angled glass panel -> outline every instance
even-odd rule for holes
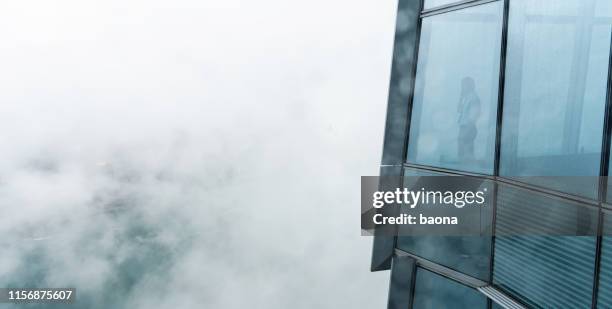
[[[452,280],[441,276],[419,267],[417,270],[415,287],[413,309],[463,308],[470,309],[483,308],[487,308],[487,298],[482,294],[476,290]]]
[[[404,309],[409,307],[413,296],[411,293],[414,280],[414,273],[416,270],[416,260],[411,257],[405,256],[395,256],[393,259],[390,283],[389,297],[387,309]]]
[[[606,9],[608,0],[512,0],[510,6],[504,100],[504,108],[501,147],[500,176],[599,176],[610,41],[610,29],[611,19],[596,18],[597,7]],[[597,190],[597,178],[591,178],[592,182],[584,183],[577,187],[570,186],[572,193],[594,198]],[[568,186],[544,183],[538,184],[568,192]]]
[[[498,97],[500,42],[501,36],[502,2],[493,2],[468,8],[423,18],[419,48],[415,90],[411,120],[407,161],[411,163],[489,174],[493,171],[496,118]]]

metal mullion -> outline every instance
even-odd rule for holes
[[[421,39],[422,23],[422,17],[419,16],[417,21],[416,30],[416,42],[412,57],[413,57],[413,61],[410,73],[410,83],[411,81],[410,90],[411,92],[408,99],[407,115],[406,126],[404,136],[404,141],[402,157],[402,162],[407,163],[408,150],[413,108],[416,85],[416,77],[417,73]],[[416,268],[412,275],[412,279],[409,293],[411,294],[410,301],[408,308],[412,309],[414,306],[415,291],[416,283]],[[403,188],[404,186],[404,178],[405,169],[402,165],[401,177],[402,176],[400,183]],[[393,245],[394,251],[397,251],[398,233],[394,237],[394,243]],[[423,10],[425,0],[419,0],[419,10]]]
[[[494,176],[497,180],[499,177],[499,172],[501,156],[501,134],[503,118],[504,88],[505,90],[505,73],[508,35],[509,9],[509,0],[503,0],[502,36],[501,41],[499,78],[498,91],[498,99],[496,125],[495,158],[494,156]],[[497,202],[499,186],[496,180],[494,183],[493,207],[492,214],[492,229],[489,266],[489,282],[493,284],[494,272],[495,250],[496,237],[495,232],[496,232],[497,216]]]
[[[493,285],[485,287],[479,288],[478,290],[485,295],[491,300],[495,299],[496,303],[505,308],[515,309],[528,308],[525,304],[509,296],[494,286]]]
[[[462,9],[475,6],[497,1],[501,0],[464,0],[460,1],[424,10],[421,13],[421,17],[426,17],[445,13]]]
[[[416,29],[416,42],[415,47],[413,53],[413,63],[410,74],[412,86],[410,87],[411,91],[408,101],[407,119],[404,137],[404,142],[402,158],[404,163],[406,163],[408,154],[407,150],[409,141],[410,132],[415,91],[416,83],[416,78],[418,63],[418,59],[420,44],[422,24],[422,19],[423,18],[419,17],[417,22]],[[401,180],[400,184],[403,188],[404,184],[404,168],[402,165]],[[397,248],[397,240],[398,236],[397,233],[394,237],[394,248]],[[424,6],[424,0],[419,0],[420,2],[419,6],[421,10]]]
[[[505,71],[507,47],[508,27],[509,5],[509,0],[504,0],[503,13],[502,36],[501,44],[500,67],[499,74],[498,97],[496,128],[495,159],[494,157],[494,175],[499,176],[501,149],[501,135],[503,116],[504,88],[505,90]]]
[[[453,176],[460,176],[478,178],[483,180],[487,180],[528,191],[551,198],[555,198],[559,200],[572,202],[576,204],[580,207],[598,208],[601,202],[584,197],[556,190],[509,178],[504,177],[487,175],[448,169],[417,164],[409,163],[403,164],[403,168],[408,168]]]
[[[408,252],[401,249],[395,249],[395,254],[401,256],[409,256],[413,258],[417,261],[417,266],[418,266],[427,270],[435,273],[443,277],[450,279],[459,283],[466,286],[476,289],[480,287],[486,286],[489,284],[482,280],[463,273],[427,259],[417,255]]]
[[[413,54],[413,64],[410,70],[411,83],[410,88],[410,92],[408,102],[407,119],[404,137],[403,157],[403,162],[407,163],[408,149],[410,134],[412,115],[413,109],[414,99],[416,88],[416,77],[418,68],[419,52],[421,40],[422,24],[422,19],[423,18],[419,17],[417,22],[416,29],[416,42]],[[419,0],[421,10],[424,6],[424,0]]]
[[[486,179],[494,180],[495,177],[491,175],[479,173],[463,171],[461,170],[450,169],[446,168],[420,164],[412,163],[404,163],[403,166],[405,168],[410,168],[428,171],[447,174],[451,175],[476,177]]]
[[[598,208],[600,204],[598,201],[581,196],[573,194],[536,185],[522,181],[509,178],[501,177],[495,177],[496,182],[511,186],[520,188],[524,190],[540,194],[541,195],[545,195],[548,197],[553,197],[565,201],[569,201],[580,205],[594,208]]]
[[[604,209],[602,210],[612,211],[612,204],[606,202],[602,202],[601,205],[601,207]]]
[[[604,122],[604,130],[602,138],[602,150],[600,162],[600,175],[598,195],[600,203],[598,218],[597,237],[593,285],[592,304],[592,308],[596,308],[597,306],[599,286],[599,281],[601,262],[604,217],[603,204],[607,198],[607,190],[609,170],[610,146],[610,140],[612,133],[612,102],[611,104],[612,96],[612,34],[611,32],[607,87]]]
[[[494,285],[488,283],[482,280],[463,273],[453,269],[427,259],[400,249],[395,249],[395,255],[399,256],[411,257],[415,260],[418,267],[436,274],[437,275],[456,282],[467,287],[473,288],[482,293],[489,299],[490,294],[482,292],[482,289],[494,289],[500,296],[504,296],[505,300],[512,303],[513,308],[527,308],[525,304],[520,300],[514,298],[504,293]],[[416,278],[414,278],[413,283],[414,285],[416,282]],[[416,276],[416,271],[414,275]]]

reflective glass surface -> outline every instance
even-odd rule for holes
[[[498,236],[495,241],[494,283],[503,290],[533,307],[560,308],[591,308],[595,254],[595,237],[575,236]]]
[[[598,177],[530,177],[535,176],[599,176],[612,30],[612,0],[510,0],[504,93],[504,106],[501,133],[500,175],[528,183],[595,199],[598,187]],[[502,0],[500,1],[423,18],[407,158],[409,163],[487,174],[493,174]],[[592,302],[596,247],[597,210],[558,199],[502,188],[499,192],[493,282],[502,290],[532,307],[556,307],[589,308]],[[487,279],[490,244],[467,237],[398,237],[397,246],[401,249],[478,278]],[[415,291],[415,308],[457,307],[457,303],[446,302],[454,293],[427,289],[428,285],[446,285],[448,280],[419,268]],[[604,309],[612,306],[612,237],[604,236],[603,241],[598,305]],[[425,0],[425,9],[454,2]],[[549,235],[591,235],[587,236],[553,236]],[[610,219],[606,218],[605,225],[609,229]]]
[[[596,207],[581,203],[562,199],[527,189],[502,184],[498,184],[498,189],[496,211],[496,236],[520,235],[529,236],[533,235],[548,236],[597,236],[598,212]],[[590,252],[593,257],[595,252]]]
[[[474,309],[479,308],[487,308],[487,300],[485,296],[476,290],[421,268],[417,269],[413,308],[418,309],[458,308]]]
[[[595,207],[588,207],[582,204],[554,198],[548,195],[501,184],[498,190],[497,202],[495,252],[493,281],[504,291],[534,307],[551,307],[588,308],[592,300],[592,294],[596,249],[596,238],[598,211]],[[563,235],[591,235],[589,236],[561,236]]]
[[[610,19],[600,18],[598,10],[608,8],[607,0],[511,0],[510,4],[501,148],[500,176],[596,176],[600,174],[600,161],[610,49]],[[499,229],[530,231],[536,234],[553,230],[574,231],[578,234],[592,234],[597,221],[597,210],[577,207],[558,201],[501,192],[498,206],[497,223],[498,234],[495,243],[494,283],[513,296],[534,307],[555,307],[586,308],[591,306],[595,263],[596,236],[499,236]],[[597,177],[558,178],[542,178],[531,183],[591,198],[597,198]]]
[[[500,175],[505,176],[597,176],[599,172],[610,43],[610,20],[595,17],[597,7],[601,7],[606,0],[532,0],[512,0],[510,4],[504,109],[501,148]],[[584,184],[589,188],[586,195],[595,197],[595,184]]]
[[[498,95],[502,2],[494,2],[486,4],[423,18],[419,48],[418,61],[407,157],[408,162],[439,167],[490,174],[493,172],[496,118]]]
[[[491,236],[397,236],[397,247],[402,250],[424,258],[458,271],[483,280],[488,280],[490,268],[491,240]],[[444,174],[407,168],[404,171],[405,180],[403,185],[408,186],[406,182],[409,179],[414,179],[414,176],[442,176]],[[483,231],[490,229],[492,216],[486,216],[481,223]],[[487,205],[484,209],[488,210],[492,209],[491,205]],[[490,233],[484,232],[483,235],[490,235]],[[491,183],[487,183],[486,186],[490,187]],[[407,235],[400,232],[401,235]]]
[[[491,240],[491,236],[430,236],[397,236],[397,247],[402,250],[424,258],[458,271],[483,280],[488,280],[490,268]],[[408,169],[404,169],[405,180],[404,185],[409,185],[405,182],[409,178],[414,180],[414,176],[441,176],[442,174],[431,172]],[[482,217],[481,227],[483,231],[483,235],[491,235],[485,231],[490,230],[492,217],[490,213]],[[488,211],[492,209],[491,204],[482,208]],[[490,182],[482,185],[484,186],[491,187]],[[399,235],[408,235],[400,231]]]
[[[489,276],[489,268],[491,248],[491,237],[465,236],[404,236],[397,238],[397,247],[403,250],[458,271],[483,280],[487,280]]]

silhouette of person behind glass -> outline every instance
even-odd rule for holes
[[[458,107],[458,123],[459,127],[458,140],[458,157],[460,162],[470,161],[475,159],[474,150],[474,142],[478,132],[477,131],[476,122],[480,115],[481,105],[480,100],[476,92],[474,79],[470,77],[464,77],[461,82],[461,92]]]

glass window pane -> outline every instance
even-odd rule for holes
[[[504,109],[501,148],[500,174],[504,176],[595,176],[599,174],[610,42],[610,19],[595,19],[596,9],[609,0],[532,0],[512,0],[510,4]],[[596,183],[584,184],[590,191],[589,195],[595,197]]]
[[[596,16],[607,17],[612,17],[612,1],[603,1],[599,0],[601,1],[597,1],[596,14]]]
[[[440,264],[452,269],[485,281],[489,279],[490,273],[490,266],[491,244],[492,240],[490,236],[397,236],[397,247],[402,250]],[[442,174],[433,172],[406,168],[404,171],[404,176],[414,178],[414,176],[442,176]],[[492,215],[488,216],[484,216],[482,224],[484,230],[491,226]],[[492,183],[487,182],[482,185],[487,186],[492,191]],[[486,205],[485,209],[491,210],[493,205]],[[403,184],[406,185],[407,177]],[[403,235],[409,235],[406,233],[400,233]]]
[[[467,308],[471,309],[482,308],[487,308],[487,299],[484,295],[473,289],[457,282],[443,277],[421,268],[418,268],[416,278],[413,308],[418,309],[457,308]]]
[[[487,280],[489,276],[491,245],[491,237],[467,236],[401,236],[397,238],[397,247],[402,250],[416,255],[482,280]]]
[[[497,236],[495,243],[494,274],[494,283],[511,295],[534,307],[559,308],[590,308],[592,299],[593,277],[595,258],[596,237],[584,236]]]
[[[496,120],[499,78],[499,66],[502,2],[495,2],[424,18],[422,22],[422,27],[410,132],[407,160],[412,163],[491,174],[493,170]]]
[[[511,295],[534,307],[561,308],[587,308],[591,305],[596,249],[596,235],[598,220],[598,210],[594,207],[588,207],[579,203],[561,200],[547,195],[510,186],[501,185],[498,190],[497,201],[495,250],[494,263],[494,283]],[[568,236],[570,235],[590,235],[588,236]]]
[[[561,199],[539,192],[507,185],[498,184],[496,215],[496,235],[500,236],[515,235],[548,235],[571,236],[593,236],[597,235],[598,212],[595,207],[579,202]]]
[[[547,235],[596,235],[598,216],[598,210],[593,207],[587,207],[574,202],[564,201],[541,194],[508,186],[500,186],[498,194],[494,270],[494,282],[502,289],[531,306],[584,308],[589,307],[591,302],[596,240],[596,236],[543,236]],[[506,236],[508,235],[527,235],[525,236]]]
[[[510,7],[501,152],[500,172],[501,176],[599,176],[610,41],[610,20],[596,18],[597,11],[607,0],[511,0]],[[597,222],[597,210],[571,206],[566,203],[543,200],[523,194],[505,194],[501,191],[497,217],[498,235],[495,242],[494,282],[503,289],[532,306],[584,308],[591,307],[595,259],[596,238],[592,236],[499,236],[499,229],[519,228],[523,231],[573,229],[579,234],[586,231],[592,234]],[[572,177],[563,178],[557,177],[538,184],[573,193],[596,198],[598,177],[580,177],[581,183],[572,182]]]

